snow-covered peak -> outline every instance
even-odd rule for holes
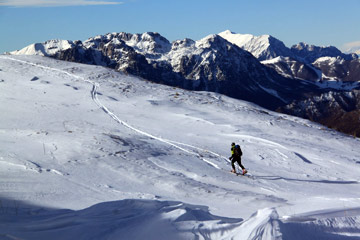
[[[10,54],[15,55],[34,55],[47,56],[51,56],[57,53],[57,52],[65,50],[70,48],[74,46],[74,44],[72,41],[55,39],[54,40],[50,40],[43,43],[38,43],[32,44],[20,50],[15,50],[17,51],[10,52]]]
[[[171,50],[171,43],[165,38],[158,33],[156,32],[145,32],[147,33],[139,34],[134,34],[127,42],[125,38],[125,40],[126,44],[130,46],[135,48],[136,50],[141,52],[158,53],[165,53]]]
[[[249,34],[238,34],[234,33],[229,30],[219,33],[219,35],[228,41],[236,45],[245,50],[250,52],[257,58],[261,61],[267,60],[281,56],[287,57],[291,56],[290,50],[285,46],[283,42],[269,35],[256,36]]]
[[[227,30],[218,34],[219,35],[224,38],[229,40],[230,39],[234,41],[229,41],[234,43],[236,42],[240,45],[245,45],[247,42],[252,40],[253,39],[260,38],[265,39],[270,37],[270,35],[265,35],[257,36],[250,34],[242,34],[233,32],[229,30]]]
[[[259,36],[259,37],[249,34],[239,34],[229,31],[231,30],[227,30],[218,34],[219,35],[230,42],[248,51],[255,48],[253,46],[257,44],[262,46],[262,49],[269,46],[269,44],[268,39],[269,35]],[[258,57],[260,53],[260,51],[256,52],[252,52],[254,56]]]
[[[160,53],[161,54],[170,51],[171,47],[171,43],[165,38],[156,32],[148,32],[141,34],[133,34],[122,32],[118,33],[109,33],[105,35],[99,35],[93,38],[90,38],[84,42],[84,45],[89,48],[90,47],[97,48],[100,43],[109,44],[109,43],[114,44],[118,44],[122,41],[127,45],[134,48],[135,51],[147,54],[156,54]]]
[[[201,39],[196,41],[196,46],[200,48],[207,48],[211,47],[214,42],[219,40],[219,36],[215,34],[211,34]]]
[[[191,47],[195,45],[195,41],[191,40],[193,39],[186,38],[183,40],[177,40],[172,43],[172,50],[175,50],[185,48]]]
[[[248,34],[237,34],[228,30],[225,31],[218,34],[219,35],[230,42],[231,42],[242,48],[247,45],[256,38],[254,35]]]
[[[195,44],[196,48],[201,49],[206,49],[211,48],[212,51],[217,52],[221,52],[226,55],[228,51],[235,48],[239,50],[238,53],[242,55],[242,54],[246,53],[249,54],[241,49],[240,49],[233,43],[224,38],[218,34],[212,34],[195,42]]]
[[[107,33],[109,34],[102,35],[98,35],[94,37],[87,39],[83,44],[85,48],[99,48],[101,44],[110,44],[108,43],[115,44],[119,44],[120,42],[122,33]]]
[[[356,53],[354,54],[360,55],[360,46],[356,46],[349,48],[344,52],[349,54]]]
[[[235,32],[233,32],[230,30],[225,30],[225,31],[218,34],[218,35],[225,34],[230,34],[228,35],[232,34],[235,34]]]

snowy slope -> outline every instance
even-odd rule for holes
[[[305,120],[268,111],[255,105],[213,93],[188,91],[156,84],[101,67],[65,62],[38,56],[2,56],[0,58],[1,115],[0,122],[0,238],[6,239],[300,239],[299,232],[308,239],[358,239],[360,234],[360,177],[359,172],[360,162],[359,139],[351,138]],[[244,153],[243,164],[249,169],[250,177],[237,176],[229,173],[230,144],[234,141],[241,144]]]

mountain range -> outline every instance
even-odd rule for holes
[[[36,43],[10,54],[42,55],[62,60],[104,66],[129,74],[135,75],[154,82],[196,91],[210,91],[224,94],[231,97],[252,102],[267,108],[310,119],[355,136],[360,136],[360,128],[351,129],[342,127],[351,125],[360,126],[359,109],[359,104],[352,104],[358,101],[358,95],[355,91],[360,88],[360,62],[356,54],[345,54],[333,46],[321,47],[300,43],[289,48],[281,41],[269,35],[255,36],[248,34],[235,34],[228,30],[222,33],[210,35],[198,41],[187,39],[170,42],[158,33],[150,32],[141,34],[119,33],[111,33],[90,38],[86,41],[50,40],[44,43]],[[319,111],[314,105],[319,106],[327,111]],[[346,95],[346,98],[334,97],[339,95]],[[350,114],[356,117],[346,117]]]
[[[249,34],[236,34],[229,31],[226,31],[219,34],[219,35],[240,47],[250,52],[266,65],[275,69],[280,74],[289,78],[295,78],[305,80],[319,81],[324,80],[353,81],[359,81],[358,73],[359,69],[359,60],[357,54],[345,54],[335,47],[331,46],[325,47],[321,47],[307,44],[302,42],[298,44],[294,45],[290,48],[286,47],[283,42],[269,35],[265,35],[257,37]]]

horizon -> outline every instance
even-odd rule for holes
[[[8,52],[21,49],[31,44],[44,42],[51,39],[76,40],[82,41],[95,36],[115,32],[126,32],[134,34],[148,32],[157,32],[170,41],[188,38],[199,40],[211,34],[217,34],[226,30],[241,34],[264,35],[270,35],[284,42],[288,48],[302,41],[310,45],[323,46],[334,46],[343,51],[351,47],[360,47],[360,30],[353,30],[354,23],[358,21],[357,12],[360,8],[360,1],[354,0],[343,1],[335,0],[330,3],[324,0],[319,0],[315,2],[307,0],[290,2],[283,0],[269,3],[263,0],[245,1],[230,0],[221,2],[200,0],[193,2],[188,0],[169,2],[162,0],[147,1],[143,0],[100,0],[96,1],[84,0],[1,0],[0,5],[0,29],[2,29],[2,38],[0,46],[0,53]]]

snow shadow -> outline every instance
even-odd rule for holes
[[[277,176],[258,176],[254,175],[254,178],[258,179],[271,180],[275,181],[278,180],[292,181],[303,182],[323,183],[328,184],[359,184],[359,182],[357,181],[344,181],[322,180],[318,180],[304,179],[300,179],[288,178]]]
[[[109,98],[110,100],[118,102],[119,100],[117,98],[110,96],[108,96],[108,100]]]
[[[280,230],[282,234],[282,240],[302,240],[306,239],[313,240],[360,240],[360,229],[356,228],[357,227],[352,228],[347,225],[344,225],[348,227],[335,227],[332,225],[323,225],[320,223],[315,222],[305,223],[285,223],[279,222]],[[328,221],[331,222],[330,218]]]
[[[157,157],[167,155],[167,152],[162,148],[149,142],[144,139],[138,139],[134,140],[134,139],[110,133],[104,133],[104,135],[108,137],[116,144],[118,149],[113,155],[116,155],[117,153],[129,151],[130,152],[135,152],[135,151],[139,154],[144,157]]]
[[[296,157],[297,156],[305,162],[305,163],[312,164],[312,162],[302,155],[298,153],[295,152]]]
[[[218,236],[225,232],[231,231],[239,226],[244,219],[238,218],[229,218],[212,215],[209,211],[208,207],[186,204],[181,202],[171,201],[145,200],[128,199],[117,201],[100,203],[85,209],[76,211],[64,209],[47,209],[8,200],[2,200],[3,206],[7,206],[5,211],[0,211],[0,239],[21,239],[34,240],[51,239],[55,240],[60,239],[94,240],[105,239],[197,239],[211,239],[214,234]]]

